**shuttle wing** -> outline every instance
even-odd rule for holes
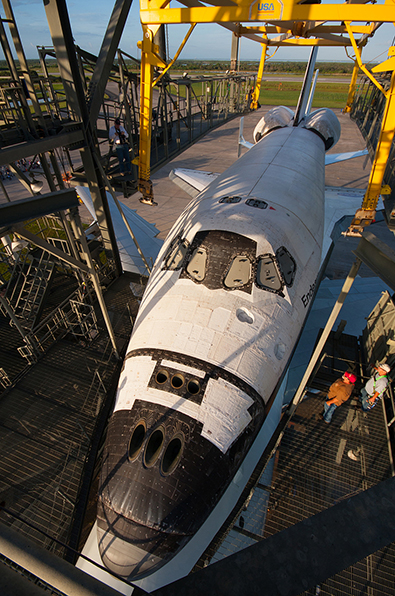
[[[119,211],[110,193],[106,192],[116,237],[122,266],[122,270],[146,276],[150,274],[147,269],[134,241],[130,235]],[[146,259],[149,263],[153,264],[164,241],[156,237],[159,231],[154,224],[150,224],[133,210],[122,204],[122,210],[131,228],[137,243]],[[78,195],[91,214],[95,222],[96,217],[90,193],[88,188],[77,186],[76,188]]]
[[[357,151],[340,153],[336,154],[326,154],[325,159],[325,165],[329,165],[343,161],[370,154],[367,149]]]
[[[194,198],[221,174],[217,173],[204,171],[200,171],[191,169],[178,168],[171,171],[169,177],[173,182]]]

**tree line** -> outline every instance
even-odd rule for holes
[[[230,61],[180,59],[175,62],[172,70],[181,71],[218,71],[225,72],[230,69]],[[264,73],[283,73],[302,74],[305,72],[306,62],[281,61],[273,62],[268,60],[265,65]],[[354,66],[353,62],[324,62],[316,62],[316,68],[320,69],[320,73],[335,74],[351,74]],[[259,61],[255,60],[244,60],[239,62],[238,66],[238,70],[242,72],[258,72]],[[0,76],[5,76],[9,75],[7,64],[5,60],[0,60]],[[28,61],[29,67],[34,71],[40,70],[40,60],[32,59]],[[56,60],[51,59],[46,62],[52,71],[57,65]],[[125,60],[126,64],[136,70],[138,70],[138,66],[131,60]],[[369,65],[374,67],[374,64]],[[16,63],[18,67],[18,61]]]
[[[178,59],[173,68],[177,70],[191,71],[196,70],[205,71],[214,71],[216,70],[225,71],[230,69],[230,61],[200,60],[188,60]],[[294,61],[273,62],[270,60],[266,62],[264,72],[269,73],[283,73],[304,74],[306,67],[306,62],[292,62]],[[346,74],[351,74],[354,66],[354,62],[323,62],[316,62],[316,66],[321,73]],[[247,60],[238,62],[238,71],[248,71],[257,72],[259,65],[259,61]]]

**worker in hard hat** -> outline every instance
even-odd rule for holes
[[[323,419],[328,424],[331,422],[333,414],[337,407],[348,400],[351,395],[355,385],[356,379],[356,375],[350,372],[346,372],[330,386],[324,407]]]

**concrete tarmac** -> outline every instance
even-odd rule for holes
[[[140,194],[138,193],[122,201],[151,223],[155,223],[160,232],[159,237],[164,239],[178,216],[190,201],[190,196],[170,180],[168,176],[171,170],[177,168],[187,168],[221,173],[231,166],[237,158],[237,148],[240,117],[238,117],[208,133],[201,139],[152,175],[155,200],[159,203],[154,207],[143,205],[139,202]],[[369,155],[326,166],[326,185],[331,186],[362,189],[367,189],[371,167]],[[337,242],[325,274],[331,279],[345,279],[355,258],[352,252],[358,244],[359,238],[341,237]],[[338,153],[365,149],[365,142],[355,122],[339,110],[334,110],[341,124],[341,136],[339,141],[328,153]],[[371,225],[369,230],[395,250],[394,234],[388,230],[381,213],[377,215],[377,223]],[[258,111],[247,114],[244,118],[244,138],[251,142],[254,128],[261,117],[272,107],[263,105]],[[371,277],[375,274],[366,266],[362,265],[359,272],[360,277]]]
[[[140,194],[138,193],[122,201],[131,208],[136,209],[139,214],[151,223],[155,223],[160,232],[160,237],[164,239],[178,216],[190,201],[190,196],[171,181],[168,177],[170,170],[177,168],[187,168],[222,173],[236,161],[238,148],[238,136],[240,116],[208,133],[201,139],[152,175],[155,199],[159,205],[154,207],[143,205],[139,202]],[[326,184],[334,186],[343,186],[349,188],[366,188],[368,183],[370,168],[370,159],[366,157],[362,157],[326,167]],[[357,126],[348,115],[342,114],[340,110],[334,110],[340,120],[342,131],[341,137],[338,144],[329,152],[334,153],[357,150],[365,148],[365,144]],[[259,110],[247,114],[244,118],[244,136],[246,140],[252,142],[252,133],[259,120],[272,106],[262,106]]]
[[[119,199],[148,221],[155,224],[159,231],[159,237],[165,239],[173,224],[192,198],[168,178],[170,170],[177,168],[186,168],[221,173],[236,161],[238,148],[238,136],[240,117],[236,117],[218,128],[211,131],[172,160],[152,174],[154,196],[157,206],[147,206],[138,202],[141,196],[138,192],[125,199],[121,193],[117,193]],[[367,188],[371,166],[371,159],[365,156],[326,167],[326,185],[362,189]],[[330,154],[357,150],[365,148],[364,140],[356,124],[340,110],[334,110],[341,124],[341,137],[336,146],[331,149]],[[338,255],[336,259],[331,259],[333,267],[326,272],[331,279],[345,277],[354,258],[351,252],[359,242],[356,238],[341,238],[338,242],[335,251]],[[258,121],[272,106],[262,106],[259,110],[244,115],[244,137],[252,143],[252,133]],[[15,178],[3,181],[5,189],[12,201],[31,196]],[[381,223],[371,226],[371,231],[380,237],[384,242],[392,244],[393,235],[382,220]],[[90,216],[85,208],[81,207],[81,217],[86,223],[90,223]],[[372,272],[362,266],[360,276],[371,276]],[[6,202],[5,194],[0,191],[0,203]],[[48,192],[45,186],[41,192]]]

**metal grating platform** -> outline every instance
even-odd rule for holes
[[[366,380],[359,344],[356,337],[332,332],[324,350],[325,356],[317,373],[310,381],[306,396],[287,425],[278,450],[270,462],[241,514],[212,559],[212,563],[285,529],[369,488],[393,475],[393,465],[387,437],[384,401],[367,414],[361,411],[357,397],[359,389]],[[304,596],[388,595],[395,594],[395,581],[393,572],[395,560],[395,545],[391,545],[329,579],[323,584],[305,592]],[[346,370],[355,370],[358,376],[357,386],[351,399],[335,411],[331,424],[326,424],[322,418],[323,407],[328,387]],[[357,454],[357,462],[348,457],[349,449]],[[347,533],[347,528],[339,528],[340,532]]]
[[[280,499],[287,500],[288,507],[285,513],[289,524],[296,523],[300,516],[308,516],[308,511],[311,504],[313,489],[319,494],[319,488],[313,481],[317,479],[317,475],[313,479],[310,476],[304,480],[298,476],[297,483],[298,497],[304,493],[303,506],[297,503],[297,499],[295,496],[295,473],[292,477],[292,466],[287,463],[286,452],[281,450],[285,448],[288,437],[298,437],[302,440],[301,430],[300,427],[305,424],[311,430],[305,431],[304,440],[310,435],[313,440],[313,445],[312,449],[314,449],[314,441],[321,440],[322,436],[326,437],[329,444],[339,439],[335,431],[337,420],[337,415],[344,414],[352,404],[347,404],[337,411],[332,424],[327,430],[325,425],[317,418],[316,423],[316,432],[312,432],[314,420],[311,420],[307,411],[302,411],[302,407],[307,410],[307,406],[315,408],[315,414],[318,416],[320,409],[322,405],[323,397],[316,394],[304,402],[298,410],[286,433],[277,458],[268,465],[274,467],[275,463],[275,475],[272,480],[272,474],[268,467],[252,497],[248,507],[247,511],[243,511],[236,524],[229,534],[222,549],[227,555],[255,542],[257,538],[265,537],[266,505],[270,497],[270,503],[266,529],[275,532],[274,526],[276,521],[276,515],[279,519],[279,509],[280,505],[275,501],[276,495],[280,495]],[[368,567],[366,561],[360,564],[353,567],[349,572],[345,572],[328,581],[325,586],[318,587],[307,593],[310,594],[333,594],[395,594],[395,589],[393,585],[386,584],[384,578],[382,586],[377,575],[371,575],[374,568],[375,562]],[[381,570],[388,570],[388,561],[390,561],[391,554],[387,555],[387,551],[378,555],[381,560],[375,559],[381,566]],[[326,460],[321,461],[322,473],[324,473],[325,465],[328,465],[327,472],[328,477],[335,473],[331,470],[334,466],[333,462],[328,454],[326,454]],[[111,312],[111,317],[114,324],[117,320],[122,309],[122,305],[116,305]],[[67,521],[66,511],[64,509],[64,518],[59,522],[58,529],[66,535],[64,528]],[[101,341],[104,344],[106,340],[102,338],[97,338],[93,344],[97,349],[98,353],[103,353],[103,345],[98,350],[98,345]],[[122,332],[117,328],[117,341],[121,334],[126,338],[128,336],[127,325]],[[284,463],[288,468],[289,475],[281,476],[281,465]],[[56,546],[53,542],[49,541],[48,548],[58,552],[65,552],[60,549],[56,550]],[[69,396],[79,393],[71,385],[68,386]],[[64,377],[68,372],[67,367],[68,359],[65,355],[63,367],[65,368]],[[161,201],[167,206],[163,209],[165,216],[169,218],[167,201]],[[46,443],[40,438],[35,437],[31,440],[38,441],[42,441],[43,451],[46,447]],[[87,442],[84,435],[81,431],[80,438],[82,443]],[[19,434],[15,428],[15,436],[23,435],[23,430],[19,429]],[[327,443],[321,441],[323,450],[327,450]],[[304,474],[303,466],[301,465],[297,473]],[[83,358],[85,354],[88,354],[88,350],[84,349],[81,353]],[[64,498],[63,501],[59,506],[59,511],[61,511],[61,507],[65,507]],[[25,532],[32,537],[33,531],[28,529]],[[315,509],[320,501],[315,500],[313,503]],[[305,453],[306,461],[309,461],[309,452]],[[158,218],[158,212],[156,210],[152,217]],[[225,555],[218,551],[218,559]],[[15,487],[23,489],[22,482],[19,486],[17,483]],[[30,515],[28,506],[25,511],[28,517]],[[345,465],[343,452],[341,466]],[[49,379],[52,383],[53,380],[48,369]],[[5,514],[0,514],[1,519],[5,520]],[[355,175],[355,178],[360,185],[360,179]],[[352,583],[355,577],[359,578],[357,582]],[[50,444],[54,452],[56,445]],[[174,193],[173,187],[171,187],[171,197]],[[342,439],[344,435],[342,431],[339,435]],[[14,505],[9,500],[7,506]],[[385,435],[385,429],[382,427],[382,434]],[[377,280],[374,280],[374,286],[377,286]],[[344,245],[340,251],[345,252]],[[37,384],[37,376],[33,379]],[[294,503],[295,511],[291,510]],[[137,208],[142,208],[137,202]],[[36,398],[33,394],[33,404]],[[352,309],[356,309],[354,302]],[[78,365],[82,367],[82,363],[78,362]],[[377,411],[370,413],[377,415]],[[336,177],[338,174],[338,169],[336,169]],[[357,468],[359,462],[353,467]],[[220,143],[224,142],[223,136]],[[130,203],[135,208],[136,204]],[[350,168],[350,164],[344,167]],[[61,445],[61,441],[58,441],[58,445]],[[76,468],[77,475],[80,472]],[[367,578],[364,583],[363,577]],[[392,558],[392,569],[394,568]],[[218,154],[214,150],[213,154]],[[5,477],[1,472],[1,477]],[[45,490],[47,485],[43,485]],[[67,492],[65,496],[70,496]],[[250,521],[255,518],[255,522]],[[362,575],[361,568],[365,576]],[[296,427],[292,428],[293,423]],[[288,478],[291,474],[292,479]],[[207,137],[204,142],[207,143]],[[143,209],[149,209],[144,206]],[[356,464],[350,460],[350,463]],[[382,577],[385,578],[384,572]],[[340,292],[340,288],[336,292]],[[73,511],[70,507],[69,511]],[[278,524],[280,529],[281,524]]]
[[[98,312],[98,334],[92,342],[81,341],[69,335],[57,342],[37,364],[31,366],[15,386],[4,392],[0,400],[0,446],[2,455],[0,462],[0,520],[28,536],[49,550],[65,558],[67,551],[60,543],[76,545],[81,528],[83,511],[88,492],[85,484],[94,464],[89,454],[95,451],[103,429],[98,427],[106,418],[119,372],[119,362],[114,358],[107,333]],[[105,298],[112,321],[118,347],[120,354],[125,349],[132,327],[131,313],[136,314],[138,304],[130,288],[131,276],[125,274],[107,290]]]

